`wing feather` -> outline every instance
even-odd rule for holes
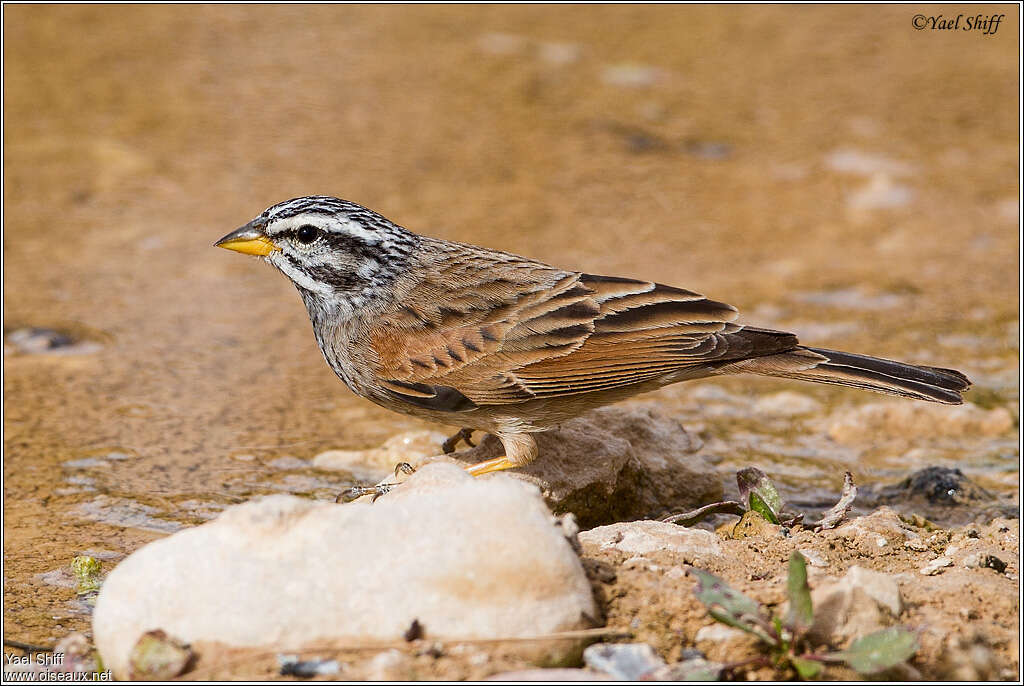
[[[528,269],[518,264],[517,279],[488,279],[487,270],[460,265],[444,277],[460,276],[436,306],[406,307],[382,319],[380,326],[371,333],[371,343],[378,361],[376,372],[389,392],[421,406],[432,401],[433,387],[445,388],[445,401],[456,406],[454,391],[476,406],[515,403],[535,399],[608,390],[647,382],[686,370],[787,350],[797,345],[793,335],[745,327],[733,323],[738,313],[733,307],[687,290],[631,279],[565,272],[531,262]]]

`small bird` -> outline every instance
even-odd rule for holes
[[[445,424],[467,427],[446,444],[446,451],[474,429],[495,434],[503,444],[505,455],[466,468],[473,476],[526,465],[538,456],[533,436],[594,408],[681,381],[730,374],[747,373],[854,387],[921,400],[959,405],[971,381],[958,371],[800,345],[795,334],[738,324],[736,308],[689,290],[631,278],[603,276],[562,269],[506,252],[418,235],[355,203],[328,196],[308,196],[280,202],[214,245],[263,258],[293,282],[306,306],[318,344],[329,366],[354,393],[388,409]]]

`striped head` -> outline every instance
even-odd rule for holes
[[[270,207],[252,221],[220,239],[217,246],[261,257],[279,270],[294,283],[314,320],[327,316],[344,319],[368,305],[395,281],[408,267],[411,253],[419,243],[419,238],[380,215],[355,203],[328,196],[307,196],[286,201]]]

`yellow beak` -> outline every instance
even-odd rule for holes
[[[250,223],[226,235],[216,242],[215,246],[246,254],[258,256],[265,256],[276,250],[280,250],[263,232]]]

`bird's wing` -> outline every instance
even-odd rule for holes
[[[438,296],[438,305],[425,309],[407,308],[381,319],[369,338],[378,360],[377,375],[389,393],[420,406],[453,410],[600,391],[645,382],[688,367],[699,367],[792,349],[797,340],[790,334],[745,328],[731,322],[738,316],[735,308],[690,291],[638,280],[565,272],[539,266],[533,273],[517,274],[515,279],[464,284]]]

